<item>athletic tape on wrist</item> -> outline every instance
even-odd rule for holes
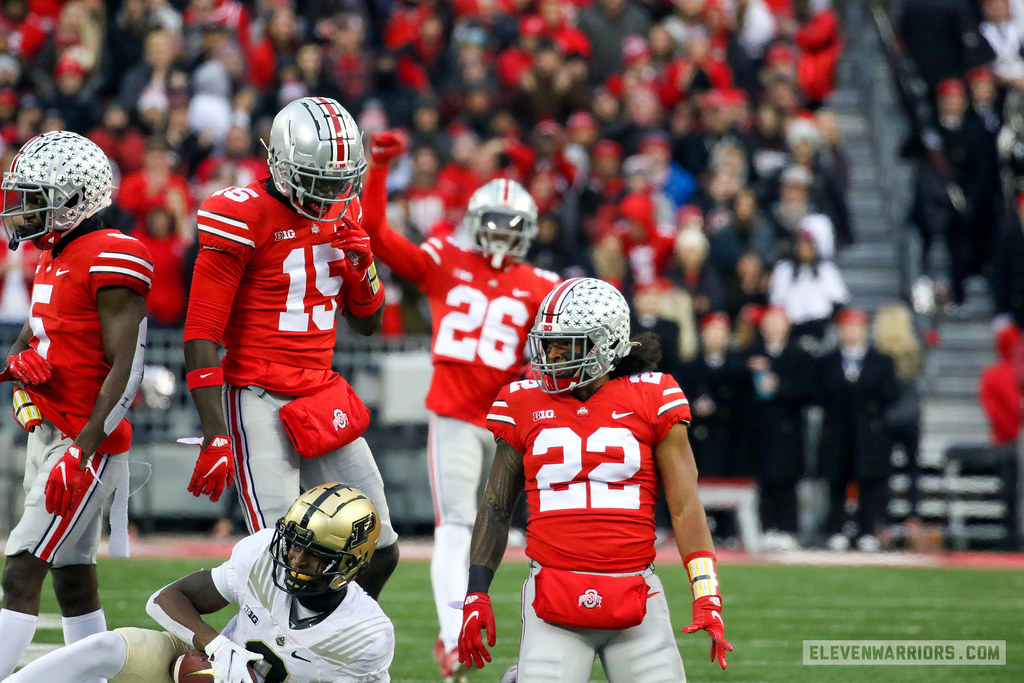
[[[716,568],[716,558],[713,552],[707,551],[697,551],[687,555],[684,561],[689,579],[694,600],[706,596],[719,594],[719,585]]]
[[[190,391],[203,387],[223,385],[224,381],[223,371],[221,367],[216,366],[193,370],[187,373],[187,384]]]

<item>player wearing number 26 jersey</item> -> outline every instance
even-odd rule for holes
[[[433,374],[425,405],[432,413],[428,437],[429,470],[435,510],[435,541],[431,575],[441,632],[434,648],[442,679],[452,678],[457,663],[458,613],[448,605],[464,595],[467,577],[470,532],[474,520],[480,480],[493,459],[494,443],[484,426],[487,409],[501,386],[522,377],[526,336],[541,300],[559,277],[521,262],[536,232],[537,207],[522,185],[510,180],[494,180],[475,191],[469,203],[464,226],[470,237],[470,245],[432,238],[418,247],[385,225],[387,164],[404,150],[404,141],[394,133],[377,133],[371,139],[372,158],[363,197],[366,214],[363,224],[372,241],[374,252],[401,278],[416,284],[426,295],[431,312]]]
[[[361,214],[358,196],[365,166],[360,135],[351,116],[333,99],[304,97],[287,105],[274,119],[267,148],[271,175],[246,187],[221,190],[202,203],[197,215],[199,247],[185,327],[185,354],[189,386],[203,425],[203,444],[188,490],[217,500],[234,477],[248,528],[253,531],[265,528],[283,515],[298,492],[326,481],[343,481],[363,490],[377,506],[382,524],[380,548],[370,569],[360,581],[375,598],[397,561],[397,536],[392,528],[378,468],[361,434],[369,420],[364,406],[331,366],[339,313],[355,331],[368,336],[380,329],[385,292],[377,277],[368,237],[359,226]],[[288,405],[300,397],[309,397],[295,406]],[[227,350],[221,361],[218,345]]]
[[[499,445],[473,532],[469,580],[459,641],[460,660],[469,667],[491,660],[480,633],[486,629],[490,647],[495,644],[495,622],[487,590],[505,549],[509,516],[516,501],[525,489],[530,511],[527,527],[527,554],[533,562],[522,593],[523,632],[517,666],[519,683],[553,680],[583,683],[589,679],[595,656],[599,654],[609,681],[675,682],[685,680],[662,585],[654,570],[654,508],[659,481],[663,484],[679,550],[691,579],[694,621],[683,632],[705,629],[712,635],[712,657],[725,667],[725,652],[733,648],[725,641],[712,541],[697,491],[697,473],[686,432],[691,413],[685,396],[672,377],[654,370],[661,356],[657,338],[650,333],[630,340],[628,307],[621,293],[602,280],[579,277],[559,284],[545,297],[530,335],[529,351],[534,379],[515,382],[497,394],[487,421]]]

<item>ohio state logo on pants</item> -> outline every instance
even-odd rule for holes
[[[589,609],[592,609],[600,606],[602,601],[602,596],[593,588],[587,590],[579,596],[579,606],[583,606]]]
[[[349,422],[348,417],[345,412],[338,408],[334,410],[333,425],[336,430],[341,430],[346,428]]]

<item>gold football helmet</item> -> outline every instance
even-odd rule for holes
[[[305,596],[319,595],[340,590],[355,578],[366,566],[373,556],[381,530],[379,516],[372,502],[359,490],[341,483],[331,482],[309,489],[294,502],[284,517],[278,520],[275,533],[269,550],[275,565],[273,580],[277,587],[291,594]],[[320,560],[321,566],[319,573],[309,574],[298,571],[289,565],[288,554],[294,545]]]

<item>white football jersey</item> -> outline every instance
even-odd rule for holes
[[[212,570],[212,577],[219,592],[228,600],[239,605],[239,610],[222,632],[228,638],[263,656],[270,667],[264,674],[265,683],[372,682],[390,682],[388,670],[394,654],[395,640],[393,625],[379,605],[356,584],[350,582],[345,598],[337,608],[319,623],[302,628],[292,628],[289,619],[294,599],[272,583],[273,564],[268,548],[274,535],[274,529],[264,529],[236,543],[229,561]]]

